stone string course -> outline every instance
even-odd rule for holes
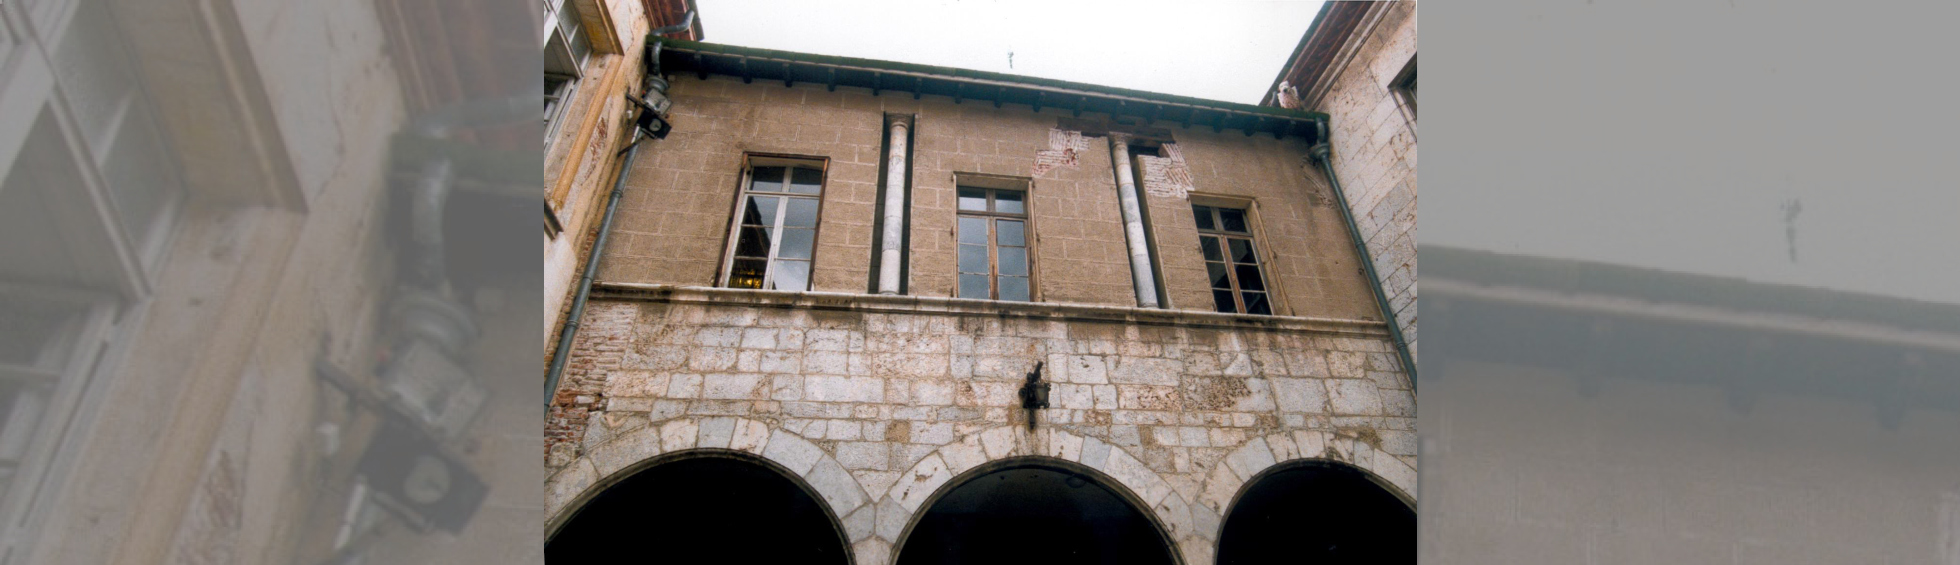
[[[1001,307],[984,301],[920,300],[721,290],[666,289],[634,295],[601,292],[591,304],[548,423],[548,513],[555,526],[604,485],[657,455],[706,449],[740,450],[768,459],[799,475],[843,524],[859,564],[887,564],[906,527],[930,497],[965,472],[990,461],[1026,456],[1056,457],[1101,471],[1144,503],[1177,545],[1187,563],[1210,563],[1221,518],[1247,479],[1277,464],[1309,457],[1341,461],[1372,472],[1414,501],[1416,460],[1414,400],[1379,323],[1365,326],[1297,318],[1254,318],[1153,310],[1151,319],[1096,319],[1131,309],[1044,304]],[[1016,392],[1037,360],[1052,385],[1050,404],[1031,433]]]

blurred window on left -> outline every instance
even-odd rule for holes
[[[582,67],[592,51],[591,42],[585,35],[579,16],[569,0],[554,2],[547,0],[545,4],[550,25],[545,31],[545,42],[543,56],[545,105],[544,103],[545,140],[547,145],[554,138],[566,108],[571,101],[582,72]]]

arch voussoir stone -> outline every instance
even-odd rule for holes
[[[877,517],[870,495],[850,472],[817,444],[801,436],[760,421],[737,417],[683,417],[657,422],[610,437],[546,479],[547,515],[550,524],[562,523],[579,506],[609,486],[642,469],[648,462],[665,455],[700,449],[725,449],[754,455],[784,468],[815,493],[844,527],[855,552],[877,554],[876,544],[866,545],[862,542],[875,539]],[[888,541],[883,553],[889,554]],[[867,563],[862,556],[857,563]]]
[[[1368,442],[1322,430],[1292,430],[1249,439],[1232,451],[1209,473],[1200,488],[1200,504],[1194,506],[1194,520],[1198,509],[1209,511],[1202,529],[1207,539],[1215,540],[1223,517],[1229,513],[1236,498],[1250,480],[1268,470],[1307,461],[1330,461],[1359,469],[1375,477],[1394,494],[1413,505],[1416,499],[1416,469],[1394,455],[1378,452]]]
[[[1062,429],[1046,428],[1030,432],[1018,426],[1002,426],[967,434],[930,452],[902,473],[899,479],[876,503],[875,548],[883,553],[860,551],[858,565],[883,565],[896,556],[891,555],[907,525],[915,521],[931,498],[955,478],[987,463],[1023,456],[1049,457],[1084,466],[1104,474],[1142,502],[1138,510],[1147,513],[1166,529],[1165,533],[1187,565],[1210,563],[1212,532],[1216,530],[1217,514],[1184,498],[1168,480],[1122,448],[1093,437],[1078,435]]]

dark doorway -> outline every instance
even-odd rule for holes
[[[1309,463],[1266,473],[1247,488],[1226,517],[1219,542],[1218,563],[1222,565],[1248,565],[1273,563],[1356,564],[1416,564],[1416,515],[1411,507],[1358,469],[1334,463]]]
[[[800,484],[763,463],[727,456],[703,456],[659,464],[640,472],[605,490],[577,513],[558,533],[546,542],[546,563],[556,565],[633,562],[674,563],[781,563],[848,564],[845,540],[826,508]]]
[[[897,560],[898,565],[1012,564],[1016,565],[1077,564],[1173,565],[1170,543],[1144,513],[1106,485],[1104,479],[1053,464],[1030,462],[987,471],[959,483],[933,503],[906,538]]]

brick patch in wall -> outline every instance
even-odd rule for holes
[[[1149,196],[1159,198],[1185,199],[1190,191],[1195,190],[1190,169],[1184,159],[1181,149],[1174,143],[1166,143],[1161,146],[1165,157],[1141,156],[1143,183],[1144,189]]]
[[[1058,129],[1051,129],[1049,133],[1049,149],[1037,151],[1033,167],[1032,176],[1040,176],[1046,172],[1060,166],[1075,167],[1078,163],[1078,154],[1089,149],[1089,141],[1081,132]]]

